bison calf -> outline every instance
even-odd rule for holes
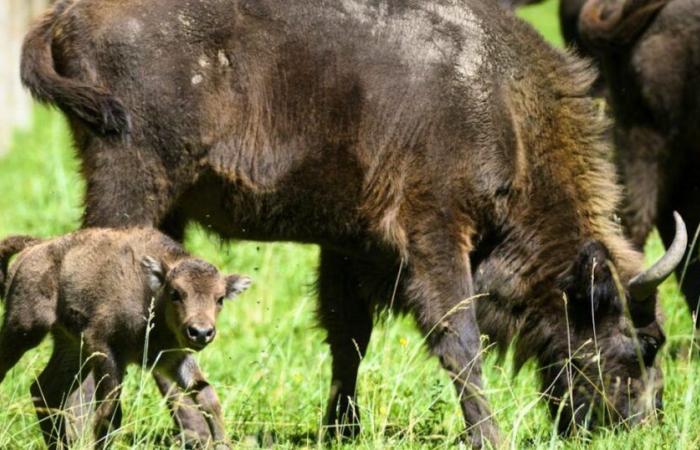
[[[89,229],[44,242],[24,237],[12,237],[0,242],[0,290],[4,295],[6,306],[0,338],[0,382],[26,351],[38,345],[49,331],[54,339],[54,349],[49,363],[30,389],[44,436],[51,449],[66,441],[64,417],[60,414],[49,420],[50,413],[61,407],[63,401],[78,386],[82,370],[95,372],[97,404],[95,431],[98,446],[106,446],[109,433],[120,425],[121,411],[119,402],[120,388],[127,364],[144,362],[188,391],[192,399],[204,412],[213,440],[223,443],[225,437],[221,409],[215,392],[201,373],[190,352],[203,349],[215,337],[215,321],[224,301],[244,291],[252,283],[248,277],[237,275],[221,276],[215,267],[204,261],[190,257],[178,244],[155,230],[143,228],[128,230]],[[8,274],[7,264],[10,257],[21,251]]]

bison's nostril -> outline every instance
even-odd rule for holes
[[[196,340],[199,334],[199,332],[198,328],[194,327],[188,327],[187,330],[187,334],[190,339],[195,340]]]
[[[210,342],[214,337],[215,333],[215,329],[213,327],[209,327],[187,326],[187,336],[190,340],[199,344],[205,344]]]

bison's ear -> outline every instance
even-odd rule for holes
[[[606,247],[600,241],[595,240],[585,243],[580,251],[577,259],[572,267],[566,290],[570,306],[577,312],[576,317],[586,317],[619,305],[618,296],[618,289],[609,265],[610,255]]]
[[[145,276],[148,285],[152,292],[158,291],[163,285],[165,281],[165,276],[167,272],[167,269],[163,263],[150,256],[144,256],[141,261],[141,266]]]
[[[242,275],[233,274],[226,277],[226,293],[225,297],[230,299],[238,295],[246,290],[250,287],[252,283],[252,279],[250,277]]]

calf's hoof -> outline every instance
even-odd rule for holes
[[[462,438],[462,441],[474,449],[490,448],[495,449],[500,448],[501,443],[500,432],[497,426],[490,423],[484,423],[477,425],[471,426],[465,433]]]

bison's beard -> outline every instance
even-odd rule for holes
[[[559,362],[546,366],[542,372],[543,390],[548,400],[550,413],[561,434],[569,435],[592,430],[601,426],[622,426],[627,427],[642,423],[654,418],[661,413],[663,384],[661,370],[657,367],[645,368],[627,358],[616,358],[614,354],[603,352],[596,358],[588,358],[586,363],[575,357],[570,359],[564,358]]]

